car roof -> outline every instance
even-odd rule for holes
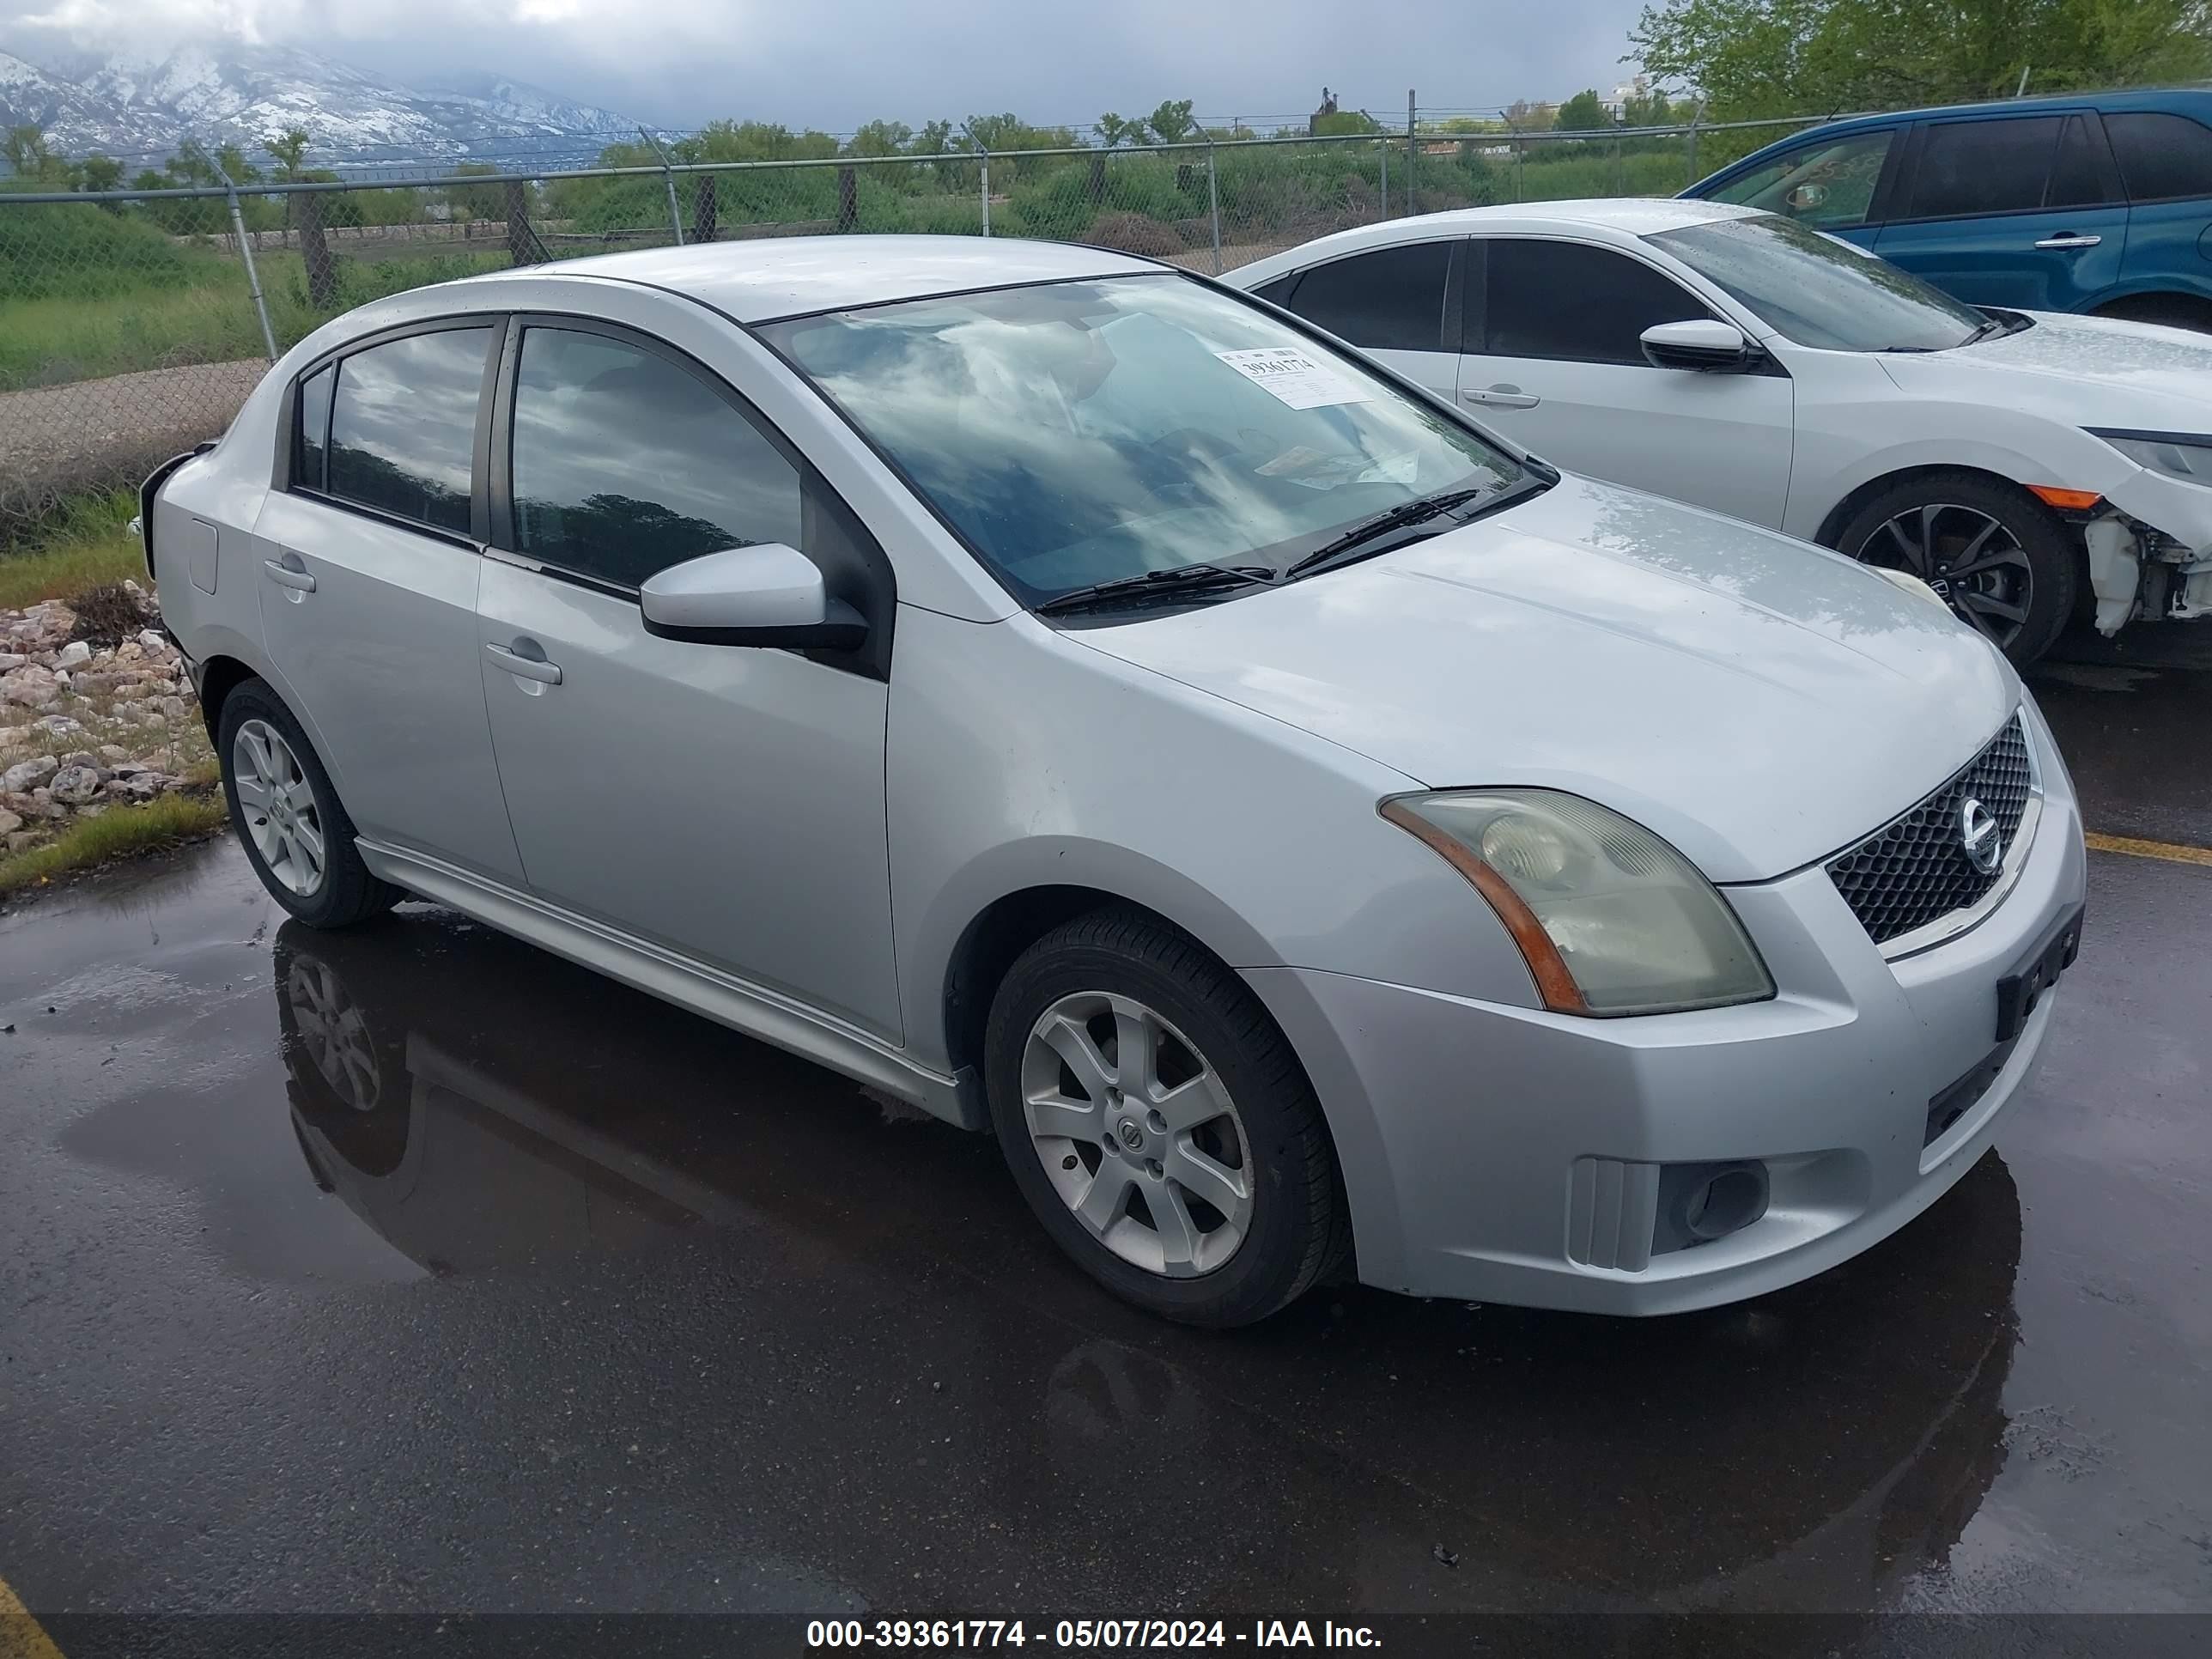
[[[520,267],[468,279],[462,284],[556,275],[628,282],[672,291],[706,303],[744,323],[979,289],[1164,270],[1162,264],[1101,249],[1024,239],[926,235],[825,234],[811,236],[744,240],[625,252]]]
[[[1242,287],[1364,248],[1468,234],[1554,235],[1565,231],[1596,230],[1633,238],[1698,224],[1758,216],[1761,210],[1692,199],[1624,198],[1553,201],[1456,210],[1393,219],[1327,235],[1224,274],[1224,280]]]
[[[1897,125],[1924,119],[1990,115],[2019,115],[2091,108],[2104,112],[2187,112],[2202,118],[2212,118],[2212,88],[2171,88],[2046,94],[1849,116],[1785,134],[1722,171],[1733,171],[1768,151],[1811,136],[1828,137]]]

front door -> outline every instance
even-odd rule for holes
[[[1794,384],[1780,373],[1712,373],[1656,368],[1644,356],[1639,337],[1654,324],[1711,317],[1710,308],[1665,272],[1611,247],[1548,239],[1498,237],[1471,241],[1465,277],[1467,354],[1460,361],[1456,394],[1468,414],[1559,466],[1778,528],[1783,520],[1793,450]]]
[[[786,651],[672,641],[645,632],[635,591],[659,569],[728,546],[786,542],[832,569],[864,532],[710,374],[665,349],[627,334],[573,324],[521,327],[512,385],[512,529],[495,523],[495,538],[512,546],[487,558],[478,605],[480,672],[504,793],[530,890],[549,901],[825,1010],[896,1042],[901,1028],[891,949],[884,769],[888,686],[878,668]]]
[[[2093,115],[2050,113],[1926,123],[1917,135],[1874,251],[1970,304],[2063,312],[2081,309],[2119,279],[2128,234],[2129,212],[2102,129]]]
[[[295,396],[295,456],[289,489],[270,494],[255,526],[263,557],[254,562],[263,635],[271,662],[288,684],[356,828],[369,840],[387,842],[512,884],[522,875],[495,764],[477,661],[476,609],[482,556],[471,539],[473,455],[479,391],[496,329],[481,324],[411,333],[354,353],[306,379]]]

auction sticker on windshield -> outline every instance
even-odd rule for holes
[[[1318,359],[1291,347],[1215,352],[1217,357],[1291,408],[1302,410],[1371,400],[1372,394]]]

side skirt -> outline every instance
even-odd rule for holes
[[[436,860],[362,838],[356,843],[364,861],[376,876],[583,966],[726,1026],[820,1064],[963,1127],[981,1129],[980,1091],[971,1076],[947,1076],[920,1066],[878,1038],[781,995],[599,922],[580,916]]]

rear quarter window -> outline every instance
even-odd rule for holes
[[[2104,121],[2130,200],[2139,203],[2212,196],[2212,130],[2190,118],[2166,112],[2129,112],[2106,115]]]

